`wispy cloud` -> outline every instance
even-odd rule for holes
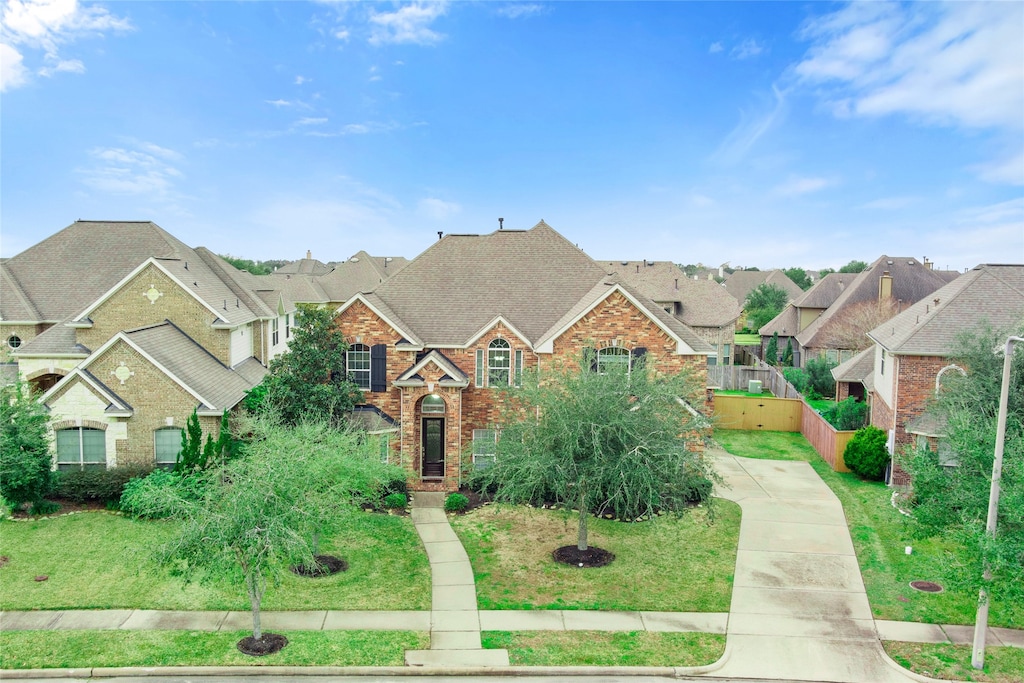
[[[112,31],[128,31],[134,29],[129,20],[111,14],[104,8],[96,6],[82,7],[74,0],[9,0],[4,4],[0,22],[0,56],[4,65],[0,69],[0,92],[28,83],[28,70],[22,50],[43,53],[43,65],[35,69],[40,76],[49,77],[59,73],[84,73],[85,64],[77,59],[64,59],[60,54],[61,46],[84,37],[100,35]]]
[[[934,260],[937,265],[952,263],[969,263],[973,265],[984,262],[988,255],[995,253],[1003,255],[1001,263],[1024,263],[1024,199],[1017,199],[995,204],[962,209],[951,217],[948,225],[935,231],[929,240],[937,250]]]
[[[724,49],[723,43],[717,41],[712,43],[709,47],[708,52],[711,54],[721,53]]]
[[[112,194],[129,195],[144,195],[156,199],[167,199],[171,197],[174,183],[184,175],[176,166],[185,159],[180,153],[148,142],[127,139],[122,141],[123,147],[97,147],[88,152],[94,163],[86,168],[76,169],[84,184],[95,190]]]
[[[397,43],[407,43],[423,45],[431,45],[443,40],[444,35],[433,30],[429,25],[447,12],[447,2],[416,3],[401,7],[393,12],[375,12],[370,15],[371,33],[369,42],[374,45]]]
[[[735,59],[742,60],[760,55],[764,50],[763,46],[753,39],[747,39],[733,48],[730,52],[730,56]]]
[[[450,202],[435,198],[424,198],[418,202],[417,210],[419,214],[427,218],[437,221],[445,220],[461,212],[462,208],[458,203]]]
[[[315,130],[308,131],[307,135],[318,137],[339,137],[351,135],[363,135],[388,132],[402,128],[401,125],[394,123],[372,122],[366,122],[364,123],[353,123],[347,124],[336,130],[331,131]]]
[[[727,136],[711,156],[713,161],[727,165],[735,164],[742,160],[761,137],[776,125],[784,118],[786,110],[786,102],[785,93],[773,85],[772,88],[773,100],[769,106],[762,107],[759,111],[752,112],[741,110],[739,123]]]
[[[911,206],[920,203],[921,198],[912,196],[897,196],[893,197],[885,197],[870,201],[862,204],[860,208],[872,210],[890,211],[903,209]]]
[[[299,126],[321,125],[328,122],[328,118],[324,117],[304,117],[296,121],[294,125]]]
[[[804,195],[817,192],[836,183],[828,179],[820,177],[793,177],[785,182],[777,186],[773,189],[773,193],[778,195],[790,197]]]
[[[308,82],[312,82],[312,79],[301,75],[297,75],[294,80],[294,85],[302,85]]]
[[[969,167],[983,180],[993,183],[1016,185],[1024,185],[1024,150],[1020,150],[1016,154],[983,164],[979,164]]]
[[[861,2],[808,22],[800,31],[800,37],[812,43],[804,59],[794,66],[794,73],[801,81],[825,87],[824,96],[837,114],[855,116],[907,115],[934,124],[979,128],[990,127],[1024,129],[1024,43],[1019,32],[1024,21],[1024,6],[1020,3],[913,3],[906,5]]]
[[[517,2],[510,4],[504,5],[497,10],[497,14],[512,19],[516,19],[538,15],[546,12],[547,8],[543,4],[533,3]]]

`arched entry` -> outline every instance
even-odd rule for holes
[[[443,479],[445,472],[445,423],[446,405],[444,399],[436,394],[425,396],[420,404],[421,422],[421,478],[426,479]]]

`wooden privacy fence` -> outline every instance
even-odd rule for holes
[[[724,390],[736,390],[747,391],[751,380],[761,380],[762,388],[770,390],[774,397],[798,399],[802,396],[785,378],[778,369],[752,357],[754,364],[748,365],[721,365],[708,367],[708,386]]]
[[[723,395],[715,395],[715,411],[716,427],[722,429],[783,431],[801,433],[835,472],[850,472],[842,459],[847,444],[855,432],[851,431],[838,431],[802,399],[749,396]]]

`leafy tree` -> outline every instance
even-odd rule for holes
[[[792,367],[794,358],[793,341],[791,337],[787,339],[787,343],[782,356],[781,365],[787,367]]]
[[[864,426],[867,418],[868,408],[867,404],[851,396],[822,411],[822,417],[838,430],[844,431],[857,430]]]
[[[767,345],[765,362],[772,366],[777,365],[779,361],[778,344],[779,336],[777,331],[772,333],[772,336]]]
[[[228,255],[219,255],[226,261],[237,269],[247,271],[256,275],[265,275],[270,274],[277,268],[286,264],[286,260],[277,260],[257,261],[235,257]]]
[[[796,284],[804,291],[808,290],[813,284],[811,279],[803,268],[794,267],[792,268],[784,269],[783,272]]]
[[[899,303],[893,298],[873,299],[846,306],[824,325],[821,332],[826,344],[829,348],[860,351],[866,349],[871,343],[867,333],[894,317],[899,311]]]
[[[157,561],[186,576],[203,580],[229,580],[244,586],[252,611],[254,641],[263,639],[260,617],[262,600],[268,585],[276,582],[288,566],[310,566],[315,562],[312,541],[316,533],[341,527],[359,502],[379,488],[394,469],[382,464],[373,449],[358,449],[354,435],[335,432],[322,424],[303,424],[294,429],[263,421],[247,428],[254,436],[244,455],[184,478],[177,485],[154,485],[133,490],[133,509],[138,515],[150,517],[168,516],[181,522],[177,535],[158,550]]]
[[[746,313],[748,327],[755,331],[769,322],[782,312],[788,301],[788,295],[785,290],[775,284],[762,283],[748,294],[744,306]]]
[[[985,533],[1004,357],[993,353],[993,349],[1002,349],[1009,334],[1024,335],[1024,326],[1019,326],[1011,333],[985,328],[961,334],[951,360],[968,372],[964,375],[954,372],[944,374],[942,388],[928,410],[946,428],[940,443],[944,456],[925,448],[899,454],[900,462],[911,478],[913,490],[913,516],[919,536],[940,536],[954,548],[944,566],[948,586],[973,591],[985,588],[991,600],[1024,601],[1024,351],[1018,348],[1012,359],[999,509],[995,539]],[[992,581],[984,579],[987,569]],[[947,446],[951,460],[945,456]]]
[[[227,412],[222,415],[221,425],[218,437],[214,439],[212,434],[208,434],[204,443],[198,416],[195,408],[186,423],[186,427],[182,432],[182,447],[174,468],[175,472],[187,474],[197,470],[204,469],[219,462],[230,455],[232,443]]]
[[[51,489],[53,484],[52,462],[46,428],[48,419],[45,408],[31,397],[26,385],[19,383],[0,387],[0,464],[0,493],[7,502],[17,508],[26,503],[39,504]]]
[[[808,359],[803,368],[786,368],[783,372],[786,379],[793,385],[796,390],[807,398],[814,399],[833,396],[835,392],[835,380],[830,371],[836,364],[822,356]]]
[[[836,272],[835,269],[829,268],[823,268],[818,271],[819,279],[823,278],[828,275]]]
[[[345,356],[348,346],[329,309],[311,305],[299,304],[288,351],[272,360],[270,364],[270,374],[264,379],[265,397],[263,408],[276,414],[284,424],[294,426],[301,422],[326,420],[336,425],[341,424],[353,407],[363,399],[358,387],[347,379],[345,367]]]
[[[664,375],[636,363],[630,373],[624,366],[591,371],[593,358],[588,355],[546,369],[541,383],[536,372],[524,373],[523,386],[508,389],[505,418],[498,443],[496,463],[478,474],[477,484],[495,490],[495,499],[514,502],[552,502],[578,510],[578,550],[588,549],[587,520],[590,514],[610,512],[620,519],[632,519],[659,510],[683,512],[687,503],[708,494],[708,482],[716,476],[709,463],[692,448],[706,422],[679,399],[701,396],[701,389],[688,374]]]
[[[884,477],[885,470],[890,460],[887,445],[887,437],[884,431],[874,426],[869,425],[858,429],[847,445],[844,451],[844,462],[848,468],[865,479],[881,481]]]
[[[859,273],[867,269],[868,265],[866,262],[858,260],[851,260],[850,262],[840,268],[838,272],[841,273]]]

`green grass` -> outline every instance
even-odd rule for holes
[[[58,668],[246,665],[279,666],[403,666],[405,649],[429,649],[429,633],[402,631],[296,631],[280,632],[290,640],[280,652],[262,657],[247,656],[236,649],[236,643],[252,632],[142,631],[12,631],[0,633],[0,669]]]
[[[972,647],[967,645],[933,644],[894,642],[883,642],[887,653],[900,665],[916,673],[942,679],[961,681],[976,681],[990,683],[1019,683],[1024,680],[1024,649],[1009,647],[986,647],[984,668],[980,671],[971,667]]]
[[[508,649],[511,664],[522,666],[697,666],[708,665],[718,660],[724,652],[726,636],[703,633],[609,632],[582,631],[514,632],[486,631],[481,634],[484,648]]]
[[[974,624],[978,595],[949,591],[937,594],[922,593],[909,587],[909,582],[916,580],[942,582],[943,567],[950,561],[953,548],[937,539],[919,540],[913,538],[907,519],[889,503],[892,490],[882,483],[862,481],[855,473],[835,473],[800,433],[717,430],[714,437],[728,452],[745,457],[807,461],[838,497],[843,506],[873,613],[876,619],[951,624]],[[990,625],[1024,629],[1024,605],[993,602],[990,607]],[[904,548],[913,546],[913,553],[907,556]]]
[[[833,399],[828,398],[816,399],[806,399],[805,397],[806,402],[815,410],[821,413],[835,405],[836,401]]]
[[[576,515],[525,507],[489,506],[452,520],[452,525],[466,549],[475,573],[480,609],[581,609],[726,612],[729,608],[738,539],[739,507],[727,501],[715,501],[714,522],[708,523],[708,508],[694,508],[680,519],[667,516],[635,524],[593,518],[588,522],[589,544],[613,552],[617,558],[606,567],[582,569],[554,562],[550,554],[558,547],[576,543]]]
[[[150,561],[155,547],[174,533],[173,522],[145,521],[100,513],[85,513],[27,522],[0,521],[0,555],[10,558],[1,570],[0,610],[53,609],[114,609],[249,610],[243,586],[224,580],[208,583],[186,583]],[[286,571],[279,585],[269,585],[262,608],[269,610],[343,609],[356,610],[391,609],[430,609],[430,566],[409,517],[359,513],[347,531],[321,544],[320,552],[344,557],[349,563],[349,570],[329,577],[301,578]],[[41,574],[50,577],[41,583],[33,579]]]
[[[736,333],[734,336],[734,344],[738,346],[745,345],[759,345],[761,341],[760,335],[753,333],[744,334],[740,333]]]

